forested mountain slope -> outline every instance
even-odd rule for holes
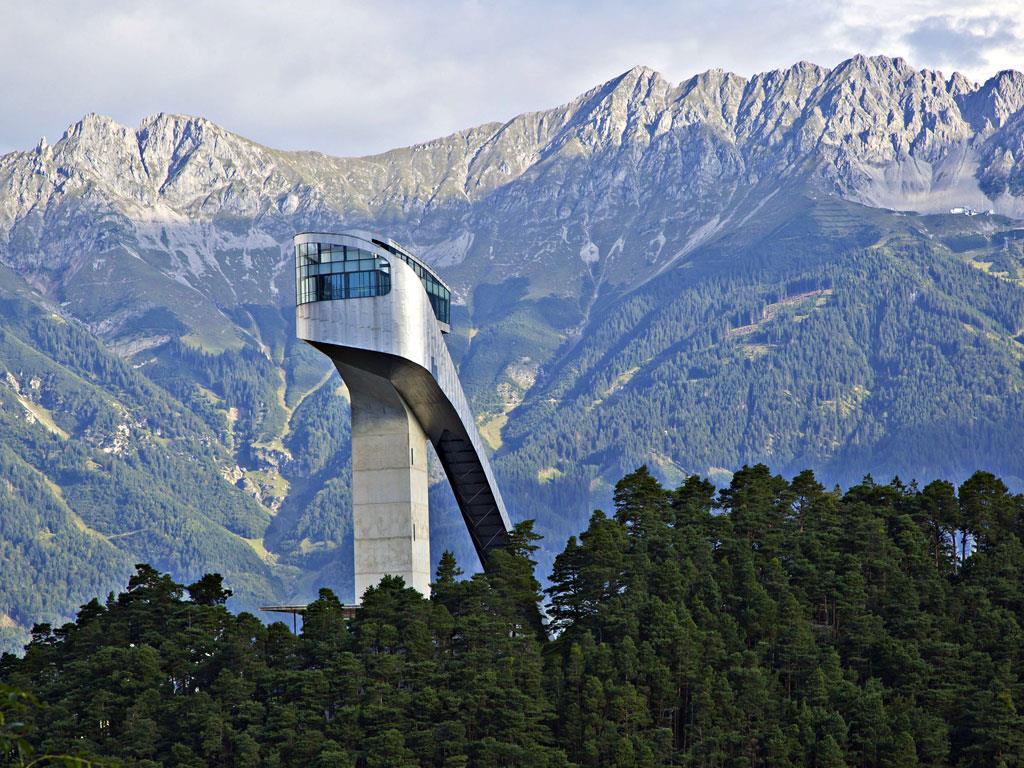
[[[1021,413],[1024,336],[1024,75],[1004,71],[983,84],[914,69],[900,59],[857,57],[829,69],[805,63],[748,78],[713,70],[676,85],[640,66],[558,107],[371,157],[349,158],[268,149],[196,116],[157,115],[133,130],[101,116],[87,115],[56,142],[0,157],[0,244],[2,448],[12,479],[1,487],[5,574],[45,567],[52,574],[29,598],[23,576],[0,583],[0,630],[22,637],[34,620],[66,617],[83,594],[116,587],[132,562],[145,560],[185,581],[214,563],[233,580],[238,607],[267,599],[309,600],[325,582],[349,599],[348,417],[338,378],[319,356],[294,341],[289,240],[295,230],[367,227],[385,232],[431,261],[455,289],[454,331],[449,340],[515,518],[533,517],[556,540],[578,530],[592,507],[607,502],[614,479],[643,462],[670,483],[696,472],[724,483],[741,464],[767,460],[786,473],[813,465],[827,482],[856,480],[866,468],[882,476],[964,478],[979,466],[997,471],[1017,488],[1024,477]],[[468,564],[472,553],[442,482],[434,490],[435,552],[448,545]],[[51,533],[79,542],[46,561]],[[951,206],[983,210],[980,216],[950,215]]]

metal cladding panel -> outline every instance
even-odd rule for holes
[[[449,479],[477,551],[486,568],[487,551],[506,544],[511,525],[473,417],[438,322],[419,278],[408,264],[361,238],[317,233],[296,236],[296,243],[318,241],[377,249],[391,264],[391,292],[379,296],[307,303],[296,306],[297,336],[331,357],[340,367],[351,366],[388,379],[402,396],[434,446]]]

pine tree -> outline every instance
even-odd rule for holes
[[[991,766],[998,768],[1017,768],[1024,765],[1024,716],[1019,712],[1012,693],[1016,680],[1008,666],[1002,665],[997,670],[988,687],[979,691],[969,702],[967,714],[969,737],[963,752],[963,764],[970,767]]]

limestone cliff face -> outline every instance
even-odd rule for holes
[[[98,324],[97,307],[67,287],[86,263],[111,286],[121,284],[127,258],[144,283],[167,281],[221,305],[286,297],[290,279],[280,245],[296,228],[376,225],[440,262],[463,294],[486,273],[495,277],[548,274],[566,295],[592,283],[637,284],[672,263],[679,253],[748,215],[781,189],[835,195],[873,206],[929,212],[960,205],[1024,216],[1024,74],[1003,71],[979,86],[961,75],[914,69],[902,59],[857,56],[830,70],[806,62],[746,78],[717,69],[675,85],[647,67],[635,68],[556,109],[526,114],[372,157],[336,158],[313,152],[280,152],[245,139],[199,117],[159,114],[132,130],[100,115],[86,115],[57,142],[0,157],[0,259],[89,323]],[[151,297],[136,301],[139,311],[159,301]],[[116,336],[121,324],[106,322],[106,334]]]

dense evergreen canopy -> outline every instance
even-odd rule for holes
[[[489,573],[464,580],[453,556],[443,557],[429,601],[391,577],[366,593],[362,608],[351,619],[327,589],[308,609],[301,635],[223,607],[229,593],[215,574],[186,587],[140,564],[125,593],[85,605],[72,625],[36,627],[24,658],[3,657],[0,682],[36,697],[35,708],[11,695],[0,708],[19,704],[20,735],[38,752],[110,757],[130,766],[564,766],[1024,766],[1024,680],[1024,500],[991,474],[979,472],[958,488],[937,481],[922,489],[896,480],[882,486],[869,478],[845,492],[825,490],[808,471],[788,481],[760,465],[741,469],[721,492],[697,476],[668,491],[643,467],[617,483],[614,515],[595,512],[586,531],[570,539],[556,560],[545,600],[532,571],[536,537],[529,523],[518,526],[513,548],[496,554]]]

